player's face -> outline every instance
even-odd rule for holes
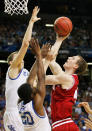
[[[71,57],[68,57],[68,58],[63,67],[66,69],[77,69],[78,67],[77,61],[80,59],[79,56],[75,56]]]

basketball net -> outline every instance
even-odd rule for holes
[[[19,15],[17,14],[23,15],[24,14],[28,14],[28,7],[27,9],[28,0],[5,0],[5,11],[4,12],[12,15],[15,14],[16,14]]]

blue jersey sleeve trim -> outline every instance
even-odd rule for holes
[[[20,72],[16,78],[11,78],[9,75],[8,73],[9,79],[14,80],[18,79],[23,70],[23,67]]]
[[[32,102],[32,107],[36,115],[40,118],[45,118],[47,116],[41,116],[36,112],[34,108],[33,101]],[[45,111],[44,112],[45,114]]]

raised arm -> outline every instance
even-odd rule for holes
[[[22,45],[16,57],[12,63],[11,66],[11,68],[15,68],[20,66],[18,65],[21,64],[22,60],[23,60],[28,48],[30,40],[31,40],[33,26],[35,22],[39,20],[41,18],[37,18],[37,15],[39,11],[39,8],[36,6],[33,10],[31,20],[30,18],[29,24],[27,28],[26,32],[23,39]]]
[[[28,82],[34,87],[38,86],[37,85],[37,62],[36,60],[32,67],[30,71],[29,77],[28,78]],[[49,63],[45,61],[47,60],[43,59],[46,57],[48,52],[49,52],[51,47],[50,44],[46,43],[48,44],[43,45],[43,47],[41,49],[41,53],[43,60],[42,59],[44,67],[44,72],[46,73],[47,68],[50,62]],[[38,41],[36,39],[32,39],[30,45],[32,44],[36,44],[34,43]]]
[[[34,99],[35,105],[34,104],[35,108],[39,107],[37,108],[43,107],[43,103],[46,92],[45,85],[45,76],[43,64],[42,60],[41,51],[39,45],[37,41],[35,41],[35,42],[31,44],[32,50],[35,54],[36,56],[37,70],[37,75],[38,79],[37,88],[38,92],[35,97]],[[30,79],[32,78],[30,74],[29,76],[28,83],[31,84],[30,81],[31,83]]]
[[[57,55],[62,43],[69,35],[68,33],[68,35],[64,37],[60,37],[57,35],[55,44],[52,46],[51,50],[53,53],[53,55]]]
[[[46,85],[52,85],[61,84],[63,89],[65,89],[69,88],[73,86],[74,80],[72,76],[67,74],[63,71],[57,75],[46,75],[45,82]]]
[[[51,51],[47,58],[49,62],[50,61],[51,61],[49,65],[50,68],[53,74],[55,75],[59,74],[62,70],[63,69],[59,66],[60,65],[55,62],[56,58],[57,55],[62,43],[69,35],[68,33],[68,35],[64,37],[60,37],[57,35],[56,41],[54,45],[52,46]],[[53,58],[52,62],[50,59],[52,55]]]

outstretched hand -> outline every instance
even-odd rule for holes
[[[37,7],[39,6],[35,6],[34,10],[33,8],[32,16],[29,23],[32,21],[33,23],[41,19],[42,18],[38,18],[37,16],[38,12],[39,14],[40,8]]]
[[[41,51],[38,40],[33,38],[33,40],[32,38],[30,43],[31,47],[31,50],[33,54],[37,56],[41,55]]]
[[[82,102],[78,104],[78,107],[82,107],[83,106],[86,112],[89,113],[91,112],[91,109],[88,103],[89,102]]]
[[[51,45],[48,43],[44,45],[43,45],[41,49],[41,53],[42,57],[43,58],[47,57],[48,53],[51,49]]]

